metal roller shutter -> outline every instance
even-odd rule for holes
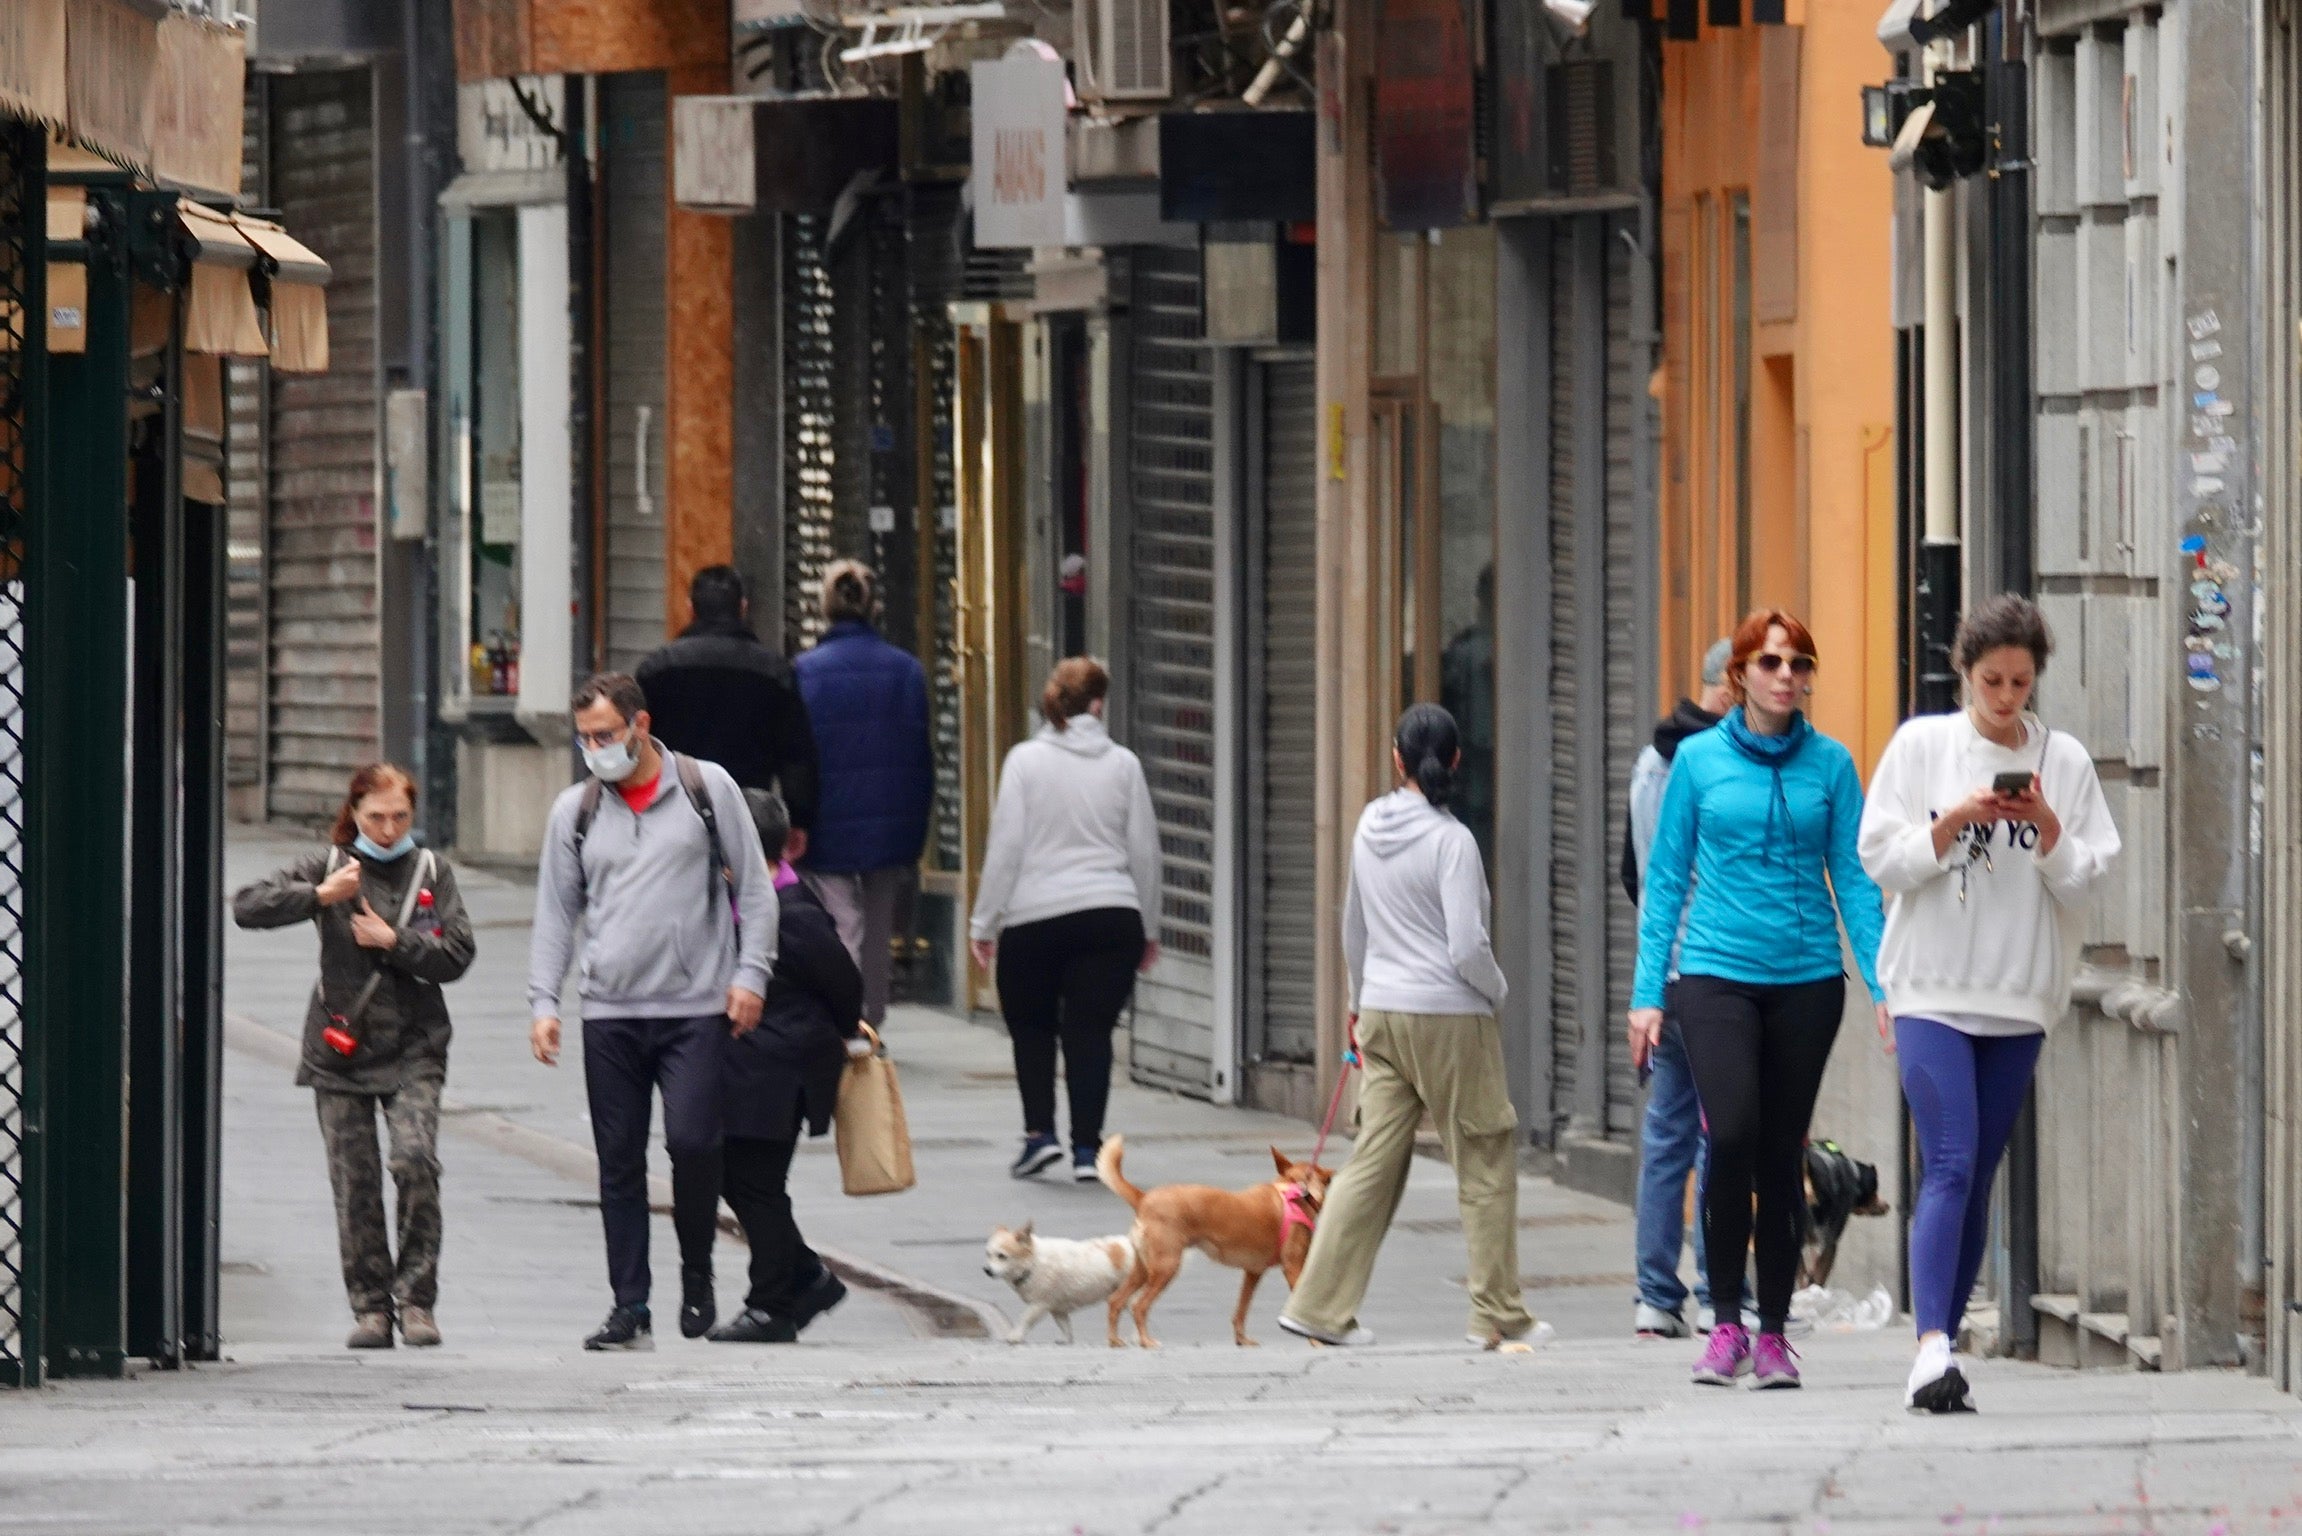
[[[1315,760],[1317,394],[1314,362],[1305,359],[1273,363],[1264,371],[1264,436],[1265,586],[1260,724],[1263,733],[1260,793],[1264,868],[1261,883],[1263,1054],[1266,1059],[1301,1062],[1315,1060],[1316,1024],[1313,997],[1316,949],[1314,779],[1305,768]]]
[[[334,275],[326,291],[331,367],[323,374],[271,376],[269,575],[268,811],[278,819],[315,823],[335,812],[350,774],[379,752],[380,701],[377,494],[378,410],[374,150],[369,73],[355,70],[280,77],[271,82],[271,196],[298,237],[330,263]]]
[[[263,777],[265,683],[266,679],[264,630],[266,489],[264,442],[269,394],[266,363],[259,359],[229,359],[225,365],[227,425],[226,761],[227,785],[259,796]],[[259,205],[266,202],[263,143],[267,100],[260,77],[249,82],[243,134],[243,187]],[[235,795],[232,814],[250,815],[258,802],[244,804]]]
[[[1579,828],[1585,815],[1579,765],[1581,719],[1578,696],[1581,668],[1577,581],[1575,344],[1572,220],[1555,220],[1552,239],[1551,348],[1551,644],[1549,702],[1552,715],[1550,909],[1552,954],[1553,1114],[1561,1120],[1577,1101],[1583,1032],[1577,951],[1583,937]]]
[[[1213,378],[1210,355],[1200,342],[1200,274],[1198,251],[1142,248],[1134,260],[1129,451],[1132,514],[1133,656],[1129,744],[1143,760],[1160,822],[1164,866],[1157,934],[1166,954],[1152,975],[1139,979],[1134,1018],[1132,1070],[1137,1080],[1205,1095],[1212,1084],[1214,826],[1215,798],[1215,522]]]
[[[1606,822],[1609,848],[1618,852],[1627,817],[1627,791],[1631,770],[1650,724],[1638,715],[1637,651],[1631,640],[1642,620],[1637,607],[1636,576],[1639,562],[1652,556],[1641,545],[1635,457],[1640,450],[1639,414],[1645,408],[1647,371],[1633,337],[1631,248],[1609,232],[1606,308],[1606,609]],[[1627,1012],[1636,956],[1636,912],[1610,870],[1606,891],[1607,994],[1603,1016],[1611,1020]],[[1604,1036],[1608,1043],[1606,1132],[1612,1137],[1635,1132],[1643,1103],[1624,1030],[1609,1028]]]
[[[621,74],[601,79],[605,229],[606,576],[605,633],[607,663],[612,670],[630,671],[666,638],[664,463],[667,351],[665,267],[665,82],[658,74]]]

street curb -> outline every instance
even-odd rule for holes
[[[985,1340],[1004,1337],[1010,1324],[1001,1312],[990,1304],[919,1281],[852,1254],[817,1246],[818,1257],[846,1283],[884,1295],[926,1324],[930,1337]],[[597,1185],[598,1165],[593,1150],[518,1123],[498,1113],[470,1108],[451,1097],[442,1097],[442,1126],[575,1182]],[[296,1039],[240,1014],[226,1013],[226,1045],[292,1072],[301,1062],[301,1045]],[[672,1195],[669,1179],[650,1175],[650,1206],[662,1215],[670,1212]],[[744,1234],[732,1214],[723,1209],[716,1220],[720,1230],[741,1243]]]

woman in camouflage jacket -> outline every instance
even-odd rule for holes
[[[356,772],[327,846],[235,894],[234,918],[243,929],[279,928],[311,920],[320,936],[320,977],[306,1014],[297,1083],[313,1088],[333,1186],[343,1276],[356,1325],[346,1343],[353,1348],[391,1348],[396,1314],[400,1334],[410,1346],[437,1345],[441,1338],[434,1319],[441,1226],[437,1126],[452,1026],[440,986],[463,976],[475,954],[472,931],[449,864],[413,844],[415,785],[403,769],[379,762]],[[398,1208],[396,1262],[384,1215],[376,1113],[381,1108]]]

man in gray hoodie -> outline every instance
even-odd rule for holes
[[[600,1199],[614,1307],[585,1349],[652,1349],[646,1157],[653,1093],[662,1092],[683,1278],[682,1333],[699,1338],[715,1321],[711,1256],[720,1193],[722,1037],[755,1028],[775,956],[778,904],[748,805],[734,780],[718,765],[672,754],[651,737],[644,693],[630,676],[604,673],[585,683],[572,698],[575,733],[591,777],[561,793],[548,820],[539,872],[530,966],[531,1049],[544,1065],[556,1065],[561,1042],[560,995],[583,920],[577,980],[582,1011],[585,1078],[599,1167]]]

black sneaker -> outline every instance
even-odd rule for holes
[[[1022,1150],[1011,1166],[1011,1176],[1019,1179],[1033,1176],[1063,1160],[1063,1149],[1053,1135],[1029,1135],[1026,1139]]]
[[[747,1308],[723,1325],[712,1330],[708,1335],[710,1342],[772,1344],[796,1342],[799,1327],[790,1319],[753,1308]]]
[[[1091,1146],[1080,1146],[1072,1148],[1072,1173],[1075,1183],[1097,1183],[1100,1177],[1096,1165],[1099,1148]]]
[[[806,1328],[817,1318],[833,1310],[847,1298],[848,1287],[826,1266],[819,1267],[816,1278],[799,1295],[792,1305],[790,1319],[795,1330]]]
[[[586,1339],[583,1346],[586,1351],[626,1350],[647,1351],[654,1348],[651,1317],[646,1307],[618,1306],[610,1312],[600,1329]]]
[[[683,1337],[690,1339],[702,1337],[710,1331],[716,1319],[716,1305],[712,1276],[683,1276],[682,1288],[683,1297],[680,1315],[680,1327]]]

